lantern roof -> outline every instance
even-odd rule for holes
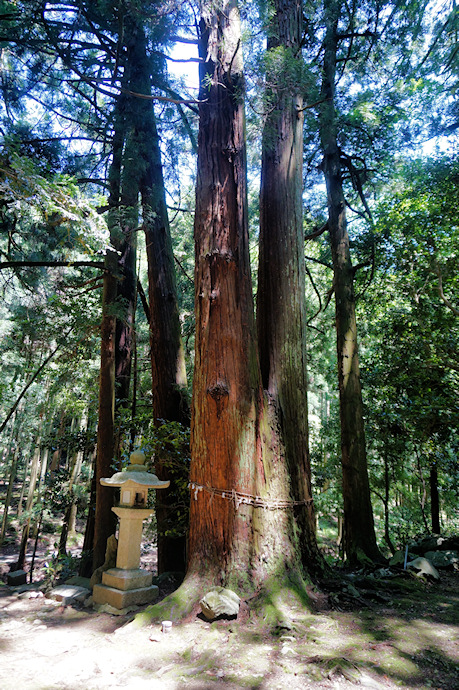
[[[120,487],[128,483],[131,485],[140,485],[145,487],[159,489],[166,488],[170,485],[170,481],[162,481],[154,474],[149,472],[145,464],[145,455],[141,450],[136,450],[130,456],[130,463],[127,468],[120,472],[116,472],[111,478],[101,478],[100,483],[105,486]]]

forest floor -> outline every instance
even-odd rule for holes
[[[369,600],[345,584],[328,590],[310,587],[311,609],[305,609],[293,595],[278,602],[290,624],[290,629],[273,629],[244,602],[237,619],[207,622],[195,612],[183,621],[174,621],[171,633],[163,634],[158,623],[139,629],[131,624],[134,613],[118,616],[97,612],[91,607],[63,605],[42,595],[43,581],[39,579],[48,570],[42,552],[38,557],[34,576],[38,581],[23,593],[0,584],[0,689],[5,690],[81,690],[123,689],[130,690],[175,690],[183,688],[199,690],[252,688],[262,690],[312,688],[346,690],[351,688],[386,689],[402,688],[456,690],[459,686],[459,573],[442,571],[440,583],[422,582],[408,575],[399,578],[377,580],[373,595]],[[6,565],[14,556],[10,546],[0,552],[0,563]],[[150,567],[154,553],[143,554]]]

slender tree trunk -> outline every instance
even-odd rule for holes
[[[21,484],[21,489],[18,501],[16,515],[18,519],[22,516],[23,508],[23,504],[29,465],[26,460],[24,463],[24,469],[23,476]],[[31,443],[29,443],[27,447],[23,452],[22,458],[27,458],[31,451]]]
[[[113,156],[109,174],[110,195],[108,221],[112,249],[107,254],[103,296],[104,312],[102,329],[101,370],[99,401],[99,419],[95,483],[96,505],[94,518],[93,565],[94,570],[104,562],[107,538],[116,530],[116,518],[111,510],[114,498],[112,489],[100,486],[100,478],[113,475],[113,463],[119,460],[120,435],[115,433],[115,410],[127,404],[129,397],[136,287],[136,234],[138,222],[138,186],[136,168],[138,163],[132,123],[133,96],[127,93],[131,86],[131,69],[128,62],[123,71],[123,90],[118,98],[115,110],[115,129],[113,143]],[[115,303],[124,310],[124,314],[115,318],[113,311]],[[87,544],[92,541],[88,534]],[[87,530],[93,523],[88,522]]]
[[[30,478],[26,506],[27,517],[23,528],[17,566],[20,570],[24,568],[28,541],[31,521],[30,513],[34,505],[35,490],[40,459],[40,438],[38,438],[31,464]]]
[[[422,518],[426,533],[428,533],[429,529],[428,522],[426,514],[425,507],[427,496],[427,491],[426,484],[421,463],[421,459],[419,454],[417,450],[415,450],[416,457],[420,483],[419,491],[420,495],[420,507]]]
[[[430,487],[431,509],[431,516],[432,532],[435,534],[440,534],[441,530],[440,523],[440,506],[438,486],[438,473],[435,461],[432,461],[430,468]]]
[[[113,474],[114,434],[115,382],[115,344],[116,318],[113,313],[113,307],[117,293],[117,256],[110,248],[105,257],[106,269],[104,277],[103,304],[103,313],[101,329],[101,360],[99,386],[97,449],[95,478],[96,492],[96,500],[94,522],[93,561],[93,570],[103,564],[105,557],[107,538],[116,532],[116,518],[111,509],[114,501],[113,490],[100,484],[100,478],[109,477]]]
[[[59,425],[57,437],[57,448],[54,450],[50,466],[50,473],[55,472],[58,468],[60,464],[60,460],[62,451],[60,445],[61,439],[64,433],[65,426],[65,422],[66,414],[64,409],[62,409],[60,415],[59,421]]]
[[[302,218],[303,104],[297,77],[301,67],[302,3],[298,0],[275,0],[268,41],[268,50],[282,48],[283,67],[282,76],[283,82],[272,84],[272,79],[267,74],[269,107],[263,135],[260,205],[260,244],[257,307],[257,324],[262,380],[279,427],[290,479],[290,489],[294,500],[308,502],[297,508],[292,516],[300,530],[300,543],[303,562],[312,571],[320,561],[315,535],[315,523],[311,492],[311,479],[308,442],[305,295],[304,235]]]
[[[138,222],[137,199],[140,190],[142,197],[143,223],[146,231],[151,321],[151,342],[154,416],[156,420],[183,420],[188,418],[188,409],[184,392],[186,381],[183,349],[181,345],[179,317],[176,296],[174,265],[167,217],[158,138],[152,105],[149,98],[143,99],[135,94],[151,95],[150,64],[146,50],[146,38],[138,19],[134,13],[125,15],[123,42],[125,47],[123,80],[124,90],[118,101],[116,120],[113,161],[110,172],[110,223],[112,244],[120,253],[119,265],[120,283],[116,294],[127,307],[126,317],[117,323],[115,364],[116,370],[116,396],[120,405],[129,398],[135,295],[135,234]],[[161,536],[159,542],[159,570],[184,570],[184,556],[180,555],[178,568],[176,553],[184,553],[184,548],[178,549],[173,545],[164,547]],[[160,461],[156,468],[157,475],[162,476],[163,471]],[[100,494],[99,483],[99,471],[96,480],[96,490]],[[164,522],[159,513],[158,527]],[[96,531],[99,518],[96,510]]]
[[[186,393],[187,384],[184,351],[182,344],[172,244],[166,202],[159,141],[153,106],[150,100],[137,98],[133,106],[132,119],[134,147],[137,151],[137,164],[140,170],[139,181],[142,202],[143,226],[145,233],[148,269],[150,324],[150,343],[153,403],[153,415],[157,425],[171,420],[189,425],[189,409]],[[167,463],[160,457],[155,459],[155,471],[160,479],[171,479],[171,487],[156,496],[156,512],[158,532],[158,572],[173,571],[185,571],[185,536],[173,539],[165,534],[173,520],[174,478],[168,475]],[[131,91],[151,96],[151,81],[145,34],[140,26],[134,26],[129,44],[129,57],[131,64]]]
[[[5,499],[0,536],[0,545],[3,543],[6,532],[8,521],[8,514],[13,492],[14,482],[16,477],[18,460],[19,450],[16,446],[14,451],[13,456],[11,463],[7,493]]]
[[[75,523],[77,506],[73,488],[77,481],[80,474],[83,456],[82,451],[78,451],[74,454],[71,472],[67,489],[69,497],[69,503],[66,509],[63,521],[59,546],[59,554],[65,555],[67,543],[68,535],[75,531]],[[80,423],[80,430],[84,429],[85,423],[84,418]]]
[[[393,555],[395,553],[395,549],[390,537],[389,520],[389,512],[390,490],[389,464],[388,461],[387,452],[384,450],[384,467],[385,489],[384,499],[385,533],[385,539],[388,546]]]
[[[345,551],[347,560],[351,563],[358,563],[363,559],[378,560],[382,558],[376,543],[368,474],[358,353],[354,287],[354,273],[351,261],[347,227],[340,152],[338,141],[337,120],[335,112],[335,84],[339,36],[338,27],[341,10],[341,0],[324,0],[326,31],[324,42],[324,53],[322,91],[322,103],[320,111],[320,133],[324,157],[322,166],[327,188],[329,234],[331,246],[334,274],[335,309],[341,432],[341,449],[345,527]]]
[[[93,571],[92,562],[94,540],[95,526],[96,489],[96,477],[95,468],[96,458],[94,456],[92,476],[89,488],[89,501],[85,532],[82,550],[82,557],[80,561],[79,571],[79,575],[83,577],[91,577]]]

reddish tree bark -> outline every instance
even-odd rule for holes
[[[245,590],[263,584],[271,576],[281,577],[289,567],[300,568],[300,559],[290,515],[293,507],[289,491],[289,479],[278,438],[277,421],[263,393],[256,340],[248,245],[245,140],[243,98],[244,89],[240,40],[240,24],[236,1],[203,4],[200,28],[201,81],[195,228],[195,266],[196,350],[191,428],[191,499],[188,582],[196,578]]]

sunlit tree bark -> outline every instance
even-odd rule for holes
[[[301,569],[298,544],[291,516],[294,507],[290,489],[290,482],[273,408],[267,401],[263,391],[256,338],[248,245],[244,111],[243,103],[244,87],[239,14],[235,0],[202,4],[200,28],[201,81],[195,228],[195,267],[196,348],[191,431],[191,498],[188,583],[196,579],[245,589],[265,583],[270,576],[280,577],[289,568]]]
[[[301,77],[302,3],[297,0],[276,0],[269,30],[268,49],[275,61],[276,73],[266,75],[268,108],[263,137],[260,207],[260,244],[257,307],[257,325],[263,386],[278,424],[289,475],[291,495],[298,501],[310,501],[295,510],[295,520],[300,529],[300,541],[303,563],[311,569],[318,564],[313,505],[311,499],[311,483],[308,442],[306,344],[304,238],[302,217],[303,103],[301,92]]]

